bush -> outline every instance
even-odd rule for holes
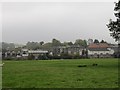
[[[49,58],[45,55],[40,55],[39,54],[38,59],[43,60],[47,60]]]
[[[35,56],[34,55],[30,55],[29,54],[28,59],[31,60],[35,59]]]
[[[61,59],[72,59],[72,56],[67,54],[68,53],[62,53],[60,56]]]

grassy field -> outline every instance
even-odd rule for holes
[[[75,60],[71,59],[73,60],[43,60],[29,61],[31,60],[23,61],[4,61],[3,72],[3,81],[3,88],[117,88],[118,86],[118,59],[80,59]],[[78,65],[86,64],[88,66],[86,67],[78,67]],[[93,63],[97,63],[99,65],[97,66],[92,66]]]

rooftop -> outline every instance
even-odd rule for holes
[[[109,51],[109,49],[107,48],[90,48],[87,50],[94,51]]]
[[[110,46],[106,43],[99,43],[97,44],[93,43],[89,45],[88,48],[108,48]]]

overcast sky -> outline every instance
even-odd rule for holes
[[[6,42],[23,43],[25,43],[29,41],[39,41],[37,42],[43,41],[48,42],[55,38],[61,41],[62,42],[66,41],[70,41],[74,42],[77,39],[89,39],[89,38],[101,40],[103,39],[110,43],[115,43],[112,37],[110,37],[108,28],[106,26],[110,18],[115,19],[113,10],[114,8],[114,3],[112,2],[64,2],[56,2],[58,3],[52,2],[37,2],[39,3],[31,2],[21,2],[23,3],[17,2],[19,3],[12,2],[14,3],[3,3],[2,10],[2,40]]]

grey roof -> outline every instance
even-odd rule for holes
[[[110,51],[106,48],[88,48],[88,50],[93,51]]]

